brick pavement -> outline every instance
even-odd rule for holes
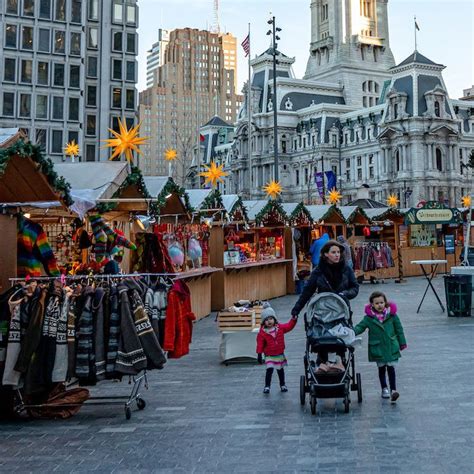
[[[375,364],[367,363],[366,342],[356,355],[364,391],[364,401],[359,406],[354,395],[350,414],[344,414],[341,402],[326,401],[318,403],[318,416],[312,416],[308,406],[300,408],[298,383],[302,370],[304,335],[301,322],[287,337],[287,354],[290,364],[287,373],[288,393],[284,394],[275,389],[267,397],[262,394],[264,367],[249,364],[223,366],[218,359],[219,335],[213,317],[196,323],[191,355],[180,360],[169,361],[164,371],[150,373],[150,391],[143,393],[148,405],[144,411],[134,411],[131,420],[125,421],[121,407],[84,407],[78,415],[67,421],[36,421],[1,424],[0,472],[83,472],[87,471],[110,472],[257,472],[383,473],[462,473],[473,472],[474,404],[473,398],[474,320],[447,318],[441,311],[434,297],[429,294],[420,314],[414,313],[426,281],[417,277],[404,284],[363,285],[354,306],[354,320],[358,321],[370,293],[376,288],[386,292],[399,306],[409,345],[397,370],[400,399],[395,406],[381,399]],[[295,299],[291,296],[274,300],[273,304],[280,318],[285,320]],[[103,383],[95,392],[100,394],[127,393],[129,386],[125,383]],[[442,278],[436,278],[435,287],[442,289]]]

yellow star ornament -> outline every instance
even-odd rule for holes
[[[224,165],[217,165],[213,160],[209,166],[205,165],[206,171],[199,173],[199,176],[205,177],[205,185],[211,183],[212,187],[216,187],[219,181],[223,183],[224,182],[223,178],[229,174],[223,170]]]
[[[267,196],[271,197],[272,199],[276,199],[278,195],[280,195],[282,191],[282,187],[280,183],[274,180],[273,180],[266,184],[267,185],[262,188],[266,192]]]
[[[141,123],[140,123],[129,129],[127,127],[125,122],[122,122],[119,118],[119,133],[111,129],[108,130],[114,137],[114,138],[103,140],[108,143],[102,148],[106,148],[108,147],[113,148],[113,153],[109,160],[114,160],[115,158],[124,154],[128,162],[133,163],[133,152],[142,153],[138,147],[146,141],[149,137],[139,137],[138,134]]]
[[[79,145],[75,143],[75,140],[70,141],[72,142],[67,143],[64,149],[64,151],[65,155],[71,157],[78,156],[79,154]]]
[[[174,149],[170,148],[166,150],[164,156],[165,161],[170,162],[171,162],[177,159],[177,151]]]
[[[334,188],[332,188],[329,192],[327,199],[330,204],[335,205],[339,204],[342,198],[342,194],[339,191]]]
[[[399,201],[398,197],[394,194],[390,194],[387,199],[386,201],[389,207],[390,207],[394,208],[398,206]]]
[[[467,195],[462,197],[462,203],[463,207],[470,208],[471,206],[471,196]]]

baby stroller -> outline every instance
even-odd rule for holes
[[[345,413],[349,413],[350,403],[350,391],[357,391],[358,402],[362,402],[362,389],[360,373],[356,373],[355,368],[354,348],[355,334],[352,328],[351,312],[345,300],[334,293],[322,293],[314,296],[307,305],[304,317],[306,336],[306,349],[304,359],[305,374],[300,377],[300,401],[303,406],[306,400],[306,393],[309,393],[311,413],[316,414],[317,398],[343,398]]]

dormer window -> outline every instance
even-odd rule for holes
[[[435,101],[434,106],[435,115],[436,117],[440,117],[440,105],[439,101]]]

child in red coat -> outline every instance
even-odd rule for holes
[[[280,387],[282,392],[287,392],[288,390],[285,384],[285,379],[284,368],[287,364],[287,360],[284,353],[285,345],[284,334],[292,330],[295,326],[297,322],[297,316],[293,316],[288,323],[280,324],[278,323],[275,312],[268,303],[264,303],[264,308],[261,315],[261,327],[257,337],[257,351],[259,364],[263,363],[262,352],[265,356],[266,369],[265,384],[263,393],[268,394],[270,391],[271,381],[274,369],[276,369],[279,377]]]

